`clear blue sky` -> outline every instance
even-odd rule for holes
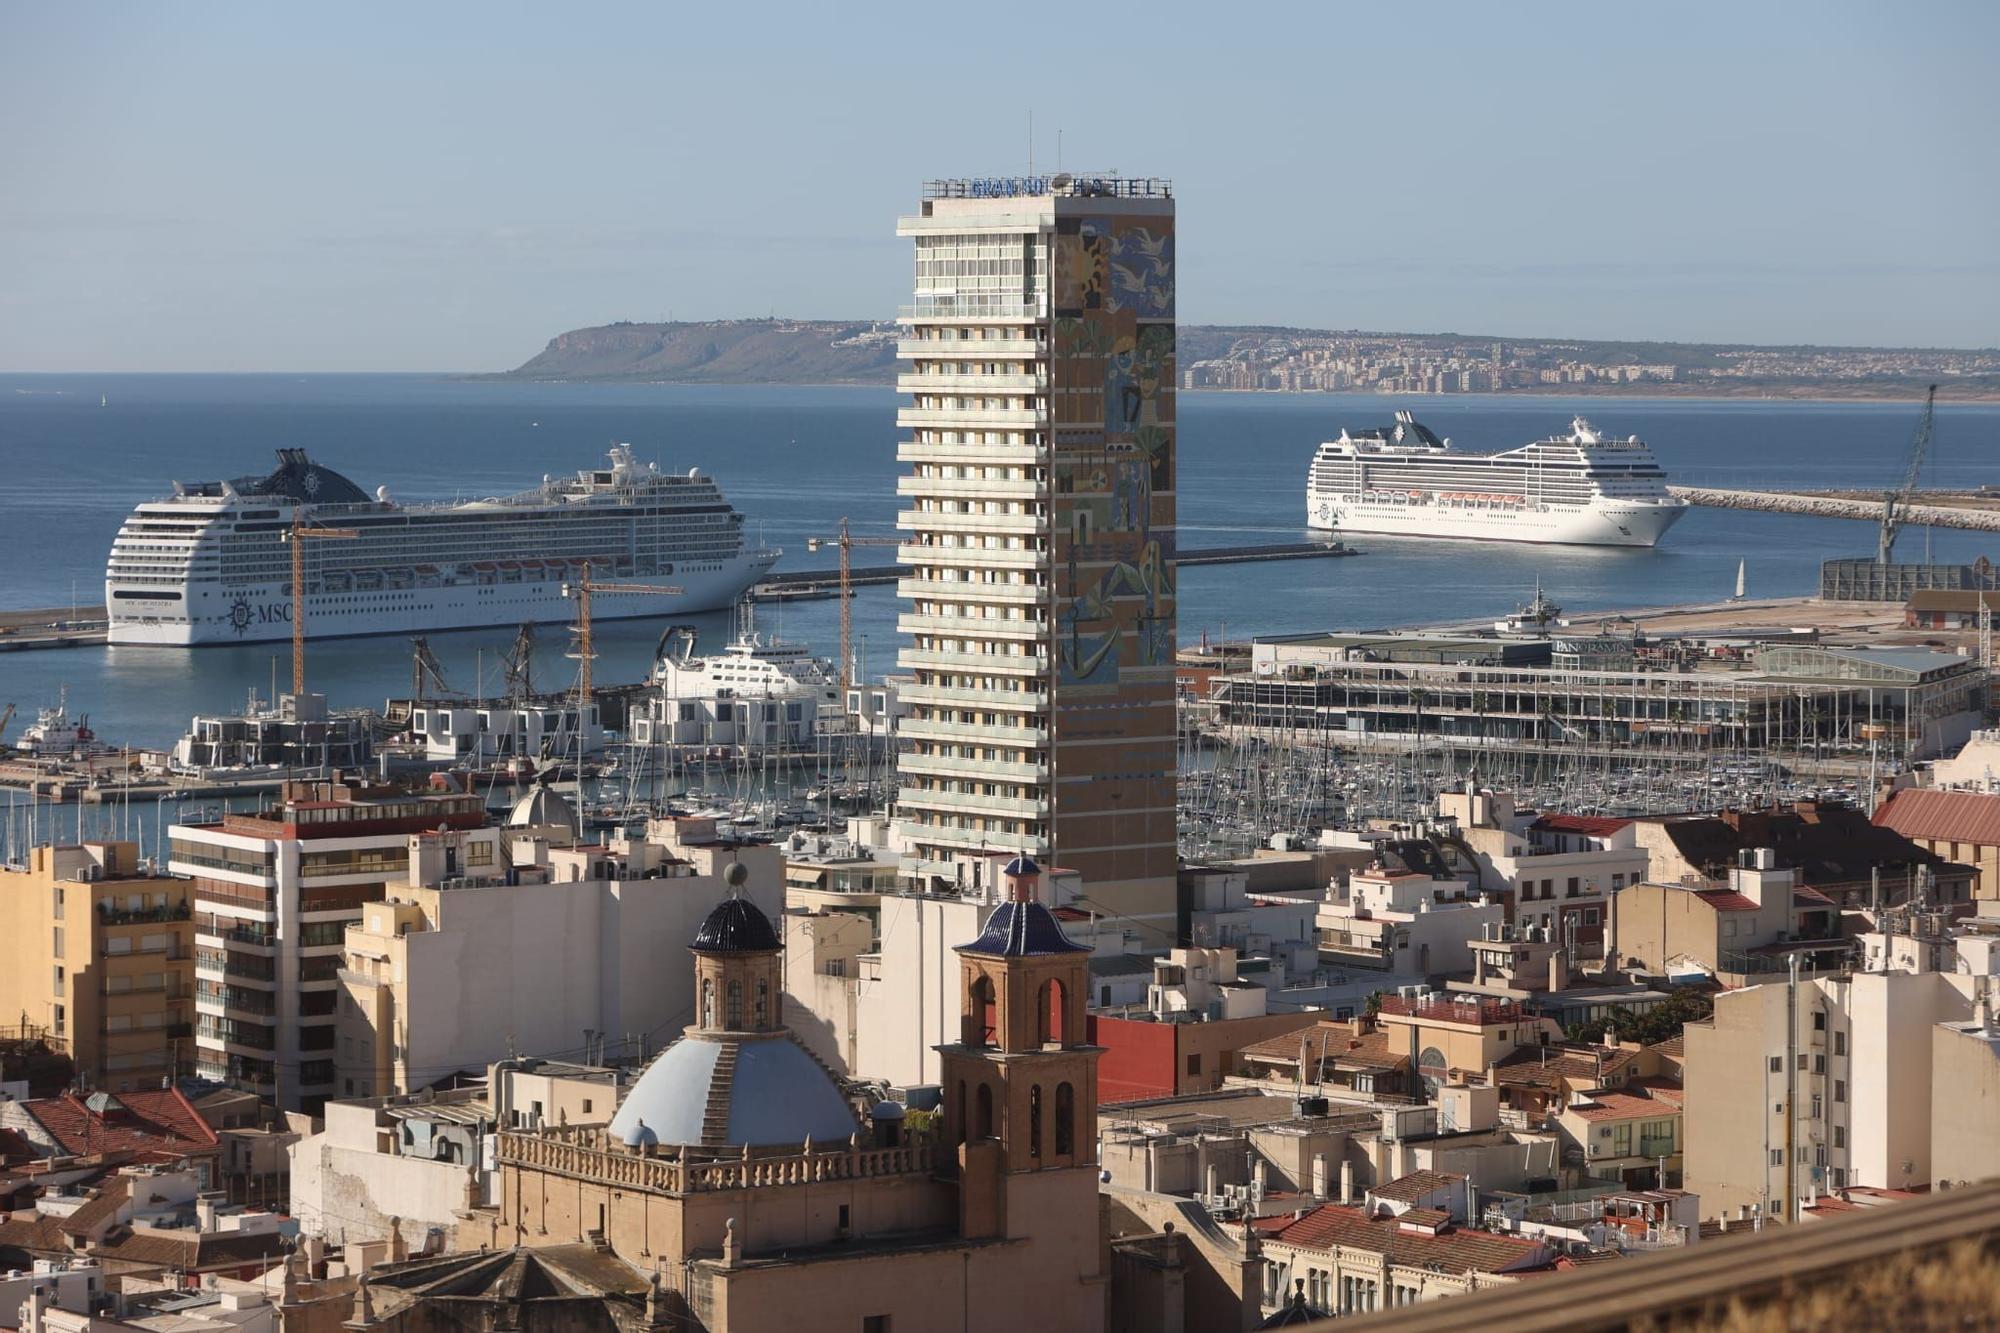
[[[924,177],[1023,169],[1033,108],[1038,164],[1052,163],[1061,126],[1064,165],[1173,177],[1180,201],[1182,320],[1557,336],[1989,346],[2000,343],[2000,4],[1335,4],[723,5],[719,4],[0,4],[0,370],[488,370],[518,364],[562,329],[625,318],[890,315],[907,290],[910,258],[892,228]]]

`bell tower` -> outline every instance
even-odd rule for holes
[[[944,1101],[943,1147],[958,1154],[962,1228],[967,1236],[1010,1234],[1008,1217],[1027,1222],[1020,1210],[1073,1204],[1048,1200],[1050,1191],[1096,1194],[1097,1049],[1086,1040],[1087,948],[1068,939],[1056,917],[1037,898],[1040,868],[1023,855],[1002,870],[1008,898],[993,909],[978,939],[955,949],[961,960],[961,1034],[958,1042],[940,1047]]]

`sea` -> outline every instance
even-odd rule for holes
[[[426,375],[0,375],[0,610],[100,605],[104,561],[119,525],[135,503],[171,492],[171,483],[264,474],[277,447],[298,447],[363,486],[407,500],[501,495],[595,463],[615,441],[668,468],[700,467],[717,477],[755,539],[784,548],[781,569],[831,566],[833,551],[808,549],[848,518],[857,537],[894,534],[897,395],[889,388],[517,383]],[[1675,481],[1737,487],[1891,487],[1905,471],[1916,404],[1686,399],[1184,393],[1179,397],[1180,548],[1304,540],[1304,473],[1316,444],[1342,428],[1382,424],[1401,408],[1462,446],[1491,450],[1566,431],[1577,414],[1609,434],[1647,439]],[[1727,598],[1743,561],[1752,597],[1810,594],[1823,558],[1872,553],[1876,533],[1869,523],[1696,508],[1650,552],[1357,536],[1358,558],[1191,567],[1180,575],[1181,640],[1499,618],[1543,589],[1571,615]],[[17,703],[16,727],[62,695],[110,745],[171,746],[195,712],[231,709],[290,681],[287,644],[208,648],[102,647],[0,654],[0,704]],[[409,693],[413,668],[405,637],[317,640],[309,646],[308,683],[338,706],[374,706]],[[1925,485],[2000,483],[2000,405],[1941,405]],[[451,686],[473,696],[497,691],[513,625],[429,636]],[[601,622],[597,681],[637,681],[648,670],[666,619]],[[870,586],[855,598],[857,646],[865,674],[892,670],[898,644],[894,587]],[[828,599],[761,606],[757,628],[837,653],[838,602]],[[2000,552],[1993,534],[1913,530],[1902,537],[1901,557],[1958,561]],[[561,626],[541,629],[536,682],[549,687],[575,680]],[[695,617],[709,649],[728,641],[729,615]],[[892,551],[861,548],[857,564],[890,563]]]

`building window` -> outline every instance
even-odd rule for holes
[[[1783,1160],[1783,1148],[1774,1148],[1770,1150],[1769,1161],[1770,1167],[1782,1167],[1784,1163]]]
[[[757,993],[755,1015],[757,1030],[765,1030],[769,1025],[769,987],[767,979],[759,979],[757,983]]]
[[[1836,1057],[1846,1056],[1846,1035],[1844,1031],[1837,1030],[1833,1034],[1833,1050]]]
[[[1823,1033],[1826,1029],[1826,1016],[1825,1011],[1816,1009],[1812,1014],[1814,1032]]]
[[[727,983],[726,1000],[726,1030],[738,1031],[742,1030],[742,986],[740,981],[732,979]]]
[[[1188,1076],[1199,1076],[1202,1072],[1202,1059],[1200,1053],[1190,1053],[1186,1059],[1186,1071]]]
[[[1841,1150],[1845,1148],[1845,1135],[1844,1126],[1835,1125],[1832,1132],[1833,1145],[1836,1150]]]
[[[891,1333],[892,1327],[890,1314],[877,1314],[862,1317],[862,1333]]]
[[[1842,1080],[1835,1080],[1834,1085],[1834,1093],[1833,1100],[1837,1103],[1844,1103],[1846,1100],[1846,1083]]]
[[[1824,1075],[1826,1071],[1826,1060],[1824,1055],[1818,1054],[1813,1055],[1813,1073],[1817,1075]]]
[[[1782,1056],[1774,1055],[1769,1058],[1769,1073],[1781,1073],[1783,1069],[1783,1061]]]
[[[1057,1086],[1055,1113],[1055,1151],[1058,1156],[1070,1156],[1074,1154],[1075,1125],[1075,1102],[1073,1085],[1067,1081]]]
[[[1029,1153],[1031,1157],[1038,1158],[1042,1157],[1042,1098],[1040,1084],[1031,1085],[1028,1102],[1029,1142]]]

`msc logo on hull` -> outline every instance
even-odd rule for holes
[[[267,625],[277,623],[290,624],[292,617],[292,606],[288,603],[270,603],[254,605],[245,598],[238,598],[231,607],[229,614],[229,625],[239,637],[246,634],[253,625]]]

